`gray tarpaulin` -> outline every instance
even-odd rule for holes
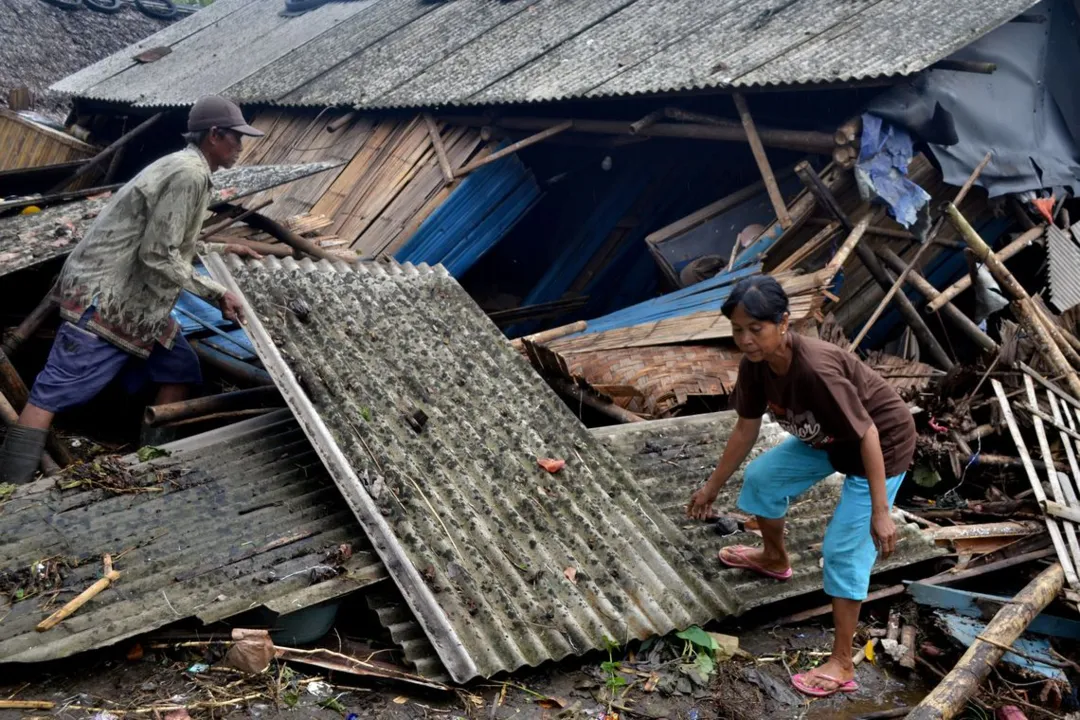
[[[1080,189],[1080,102],[1074,74],[1080,63],[1080,22],[1072,0],[1046,0],[1018,19],[1008,23],[954,54],[951,59],[996,63],[997,69],[991,75],[935,69],[874,99],[866,111],[907,128],[929,144],[948,184],[961,185],[989,150],[994,156],[978,181],[992,196],[1063,186]]]

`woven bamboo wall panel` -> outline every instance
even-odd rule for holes
[[[682,345],[674,346],[640,347],[603,351],[568,354],[564,356],[572,375],[583,379],[602,392],[605,386],[629,386],[637,393],[632,396],[614,396],[612,400],[632,412],[658,418],[667,416],[684,404],[690,395],[723,395],[729,393],[736,383],[741,353],[723,347],[707,345]]]
[[[88,159],[97,153],[97,149],[93,146],[57,131],[34,124],[7,110],[0,110],[0,171],[7,170],[39,167]]]

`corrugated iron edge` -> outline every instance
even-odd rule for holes
[[[424,628],[454,680],[462,683],[480,674],[477,667],[429,587],[411,561],[372,499],[362,488],[362,483],[270,336],[233,277],[225,258],[215,253],[203,259],[212,276],[240,298],[245,314],[244,327],[281,393],[333,477],[342,479],[339,489],[414,614]],[[251,267],[278,267],[299,272],[347,273],[361,270],[342,262],[303,260],[299,262],[287,258],[280,262],[269,257],[264,264],[253,260]],[[397,274],[448,273],[440,266],[393,265],[381,272]],[[242,262],[232,255],[228,261],[242,268]]]

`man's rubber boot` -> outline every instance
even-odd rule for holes
[[[3,445],[0,449],[0,483],[26,484],[32,480],[40,464],[47,437],[48,431],[16,424],[8,427]]]

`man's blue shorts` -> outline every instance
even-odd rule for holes
[[[133,393],[139,391],[147,381],[160,384],[196,384],[202,381],[200,364],[197,356],[182,335],[178,334],[171,350],[157,343],[148,358],[142,360],[83,328],[65,321],[60,326],[44,368],[35,380],[29,399],[31,404],[54,413],[84,404],[100,393],[113,379],[119,377],[126,391]],[[84,319],[92,315],[92,310],[84,315]]]
[[[867,478],[848,475],[845,479],[840,499],[826,532],[822,548],[825,593],[832,597],[864,601],[867,594],[872,569],[878,554],[870,532],[872,508]],[[790,499],[802,494],[815,484],[835,472],[824,450],[816,449],[793,437],[789,437],[780,444],[752,460],[745,469],[743,486],[738,501],[738,507],[744,511],[768,519],[778,519],[786,515]],[[887,500],[891,508],[906,472],[886,479]]]

